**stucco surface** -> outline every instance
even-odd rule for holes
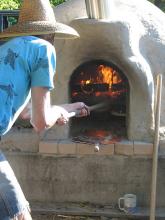
[[[61,202],[90,203],[103,205],[107,204],[116,205],[119,197],[120,197],[127,193],[133,193],[137,195],[139,207],[144,206],[149,208],[150,194],[150,189],[152,161],[151,158],[143,157],[119,156],[80,156],[82,157],[74,156],[45,156],[35,153],[31,154],[19,153],[7,153],[6,155],[10,163],[11,164],[28,200],[33,201],[46,203]],[[165,180],[164,176],[165,164],[165,160],[162,158],[159,159],[159,164],[157,188],[157,201],[158,207],[165,207],[164,194],[164,184]]]
[[[55,82],[56,89],[53,95],[53,101],[57,103],[62,103],[70,101],[68,92],[69,90],[68,86],[70,77],[73,72],[78,66],[84,62],[95,59],[102,59],[113,62],[115,64],[122,70],[129,80],[130,90],[130,99],[128,105],[128,138],[131,140],[143,140],[147,141],[153,139],[154,115],[154,108],[155,84],[157,74],[164,74],[165,64],[164,60],[165,56],[165,29],[164,25],[165,21],[165,14],[155,6],[149,2],[144,0],[139,1],[133,0],[117,0],[113,1],[113,12],[109,19],[110,20],[101,20],[87,19],[87,16],[85,8],[85,1],[81,0],[71,0],[55,8],[55,14],[58,21],[71,25],[80,33],[80,38],[76,40],[56,40],[55,43],[57,54],[57,74]],[[165,120],[164,116],[165,106],[164,95],[165,97],[164,87],[164,78],[163,80],[162,102],[161,117],[161,127],[165,126]],[[63,128],[63,132],[67,138],[69,126],[67,128]],[[162,138],[164,138],[164,131],[162,128]]]

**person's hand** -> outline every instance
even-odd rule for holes
[[[86,105],[84,104],[86,103],[81,102],[77,102],[73,103],[60,105],[61,107],[65,109],[65,110],[71,114],[72,112],[74,116],[78,117],[84,117],[89,115],[90,114],[90,110],[88,106]],[[69,116],[72,117],[73,117],[73,116]]]
[[[73,104],[75,108],[75,110],[76,114],[77,112],[76,117],[85,117],[89,115],[90,114],[90,110],[88,106],[86,105],[84,104],[86,103],[80,102],[75,102],[77,103],[73,103]]]
[[[68,123],[69,119],[69,113],[63,108],[59,106],[56,108],[56,111],[58,111],[59,117],[56,122],[57,125],[64,125]]]
[[[57,120],[56,124],[61,126],[67,124],[69,120],[69,118],[67,118],[62,115],[61,116],[61,117],[57,119]]]

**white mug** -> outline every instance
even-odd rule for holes
[[[119,209],[127,213],[130,213],[128,212],[132,213],[136,211],[137,199],[135,194],[125,194],[124,196],[118,199],[118,205]]]

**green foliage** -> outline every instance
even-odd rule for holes
[[[9,27],[10,26],[16,24],[18,19],[16,17],[8,16],[7,19]]]
[[[18,0],[0,0],[0,10],[4,9],[8,10],[6,9],[18,9],[20,5],[20,1]]]
[[[13,9],[17,9],[19,8],[21,4],[21,0],[0,0],[0,10],[6,10],[4,9],[8,10]],[[56,6],[57,5],[62,3],[66,1],[67,0],[50,0],[51,4]]]
[[[22,0],[0,0],[0,10],[12,10],[19,9],[21,4]],[[8,16],[7,19],[9,26],[14,24],[17,23],[17,19],[16,17]],[[50,2],[52,5],[56,5],[55,6],[64,2],[68,0],[50,0]]]
[[[0,10],[6,9],[10,10],[8,9],[18,9],[20,6],[22,0],[0,0]],[[165,0],[148,0],[154,4],[158,7],[165,12]],[[55,6],[62,3],[68,1],[66,0],[50,0],[50,3]]]
[[[157,6],[165,12],[165,0],[161,0],[160,4]]]
[[[163,11],[165,12],[165,0],[147,0],[154,4]]]
[[[66,0],[50,0],[51,4],[55,6],[60,4],[64,2],[66,2]]]

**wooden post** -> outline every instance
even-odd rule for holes
[[[158,159],[159,140],[159,135],[160,119],[161,103],[161,99],[162,81],[162,75],[158,75],[157,78],[156,94],[155,111],[155,126],[154,139],[153,152],[152,169],[152,173],[151,190],[150,208],[150,220],[155,220],[156,210],[156,197],[157,179]]]

